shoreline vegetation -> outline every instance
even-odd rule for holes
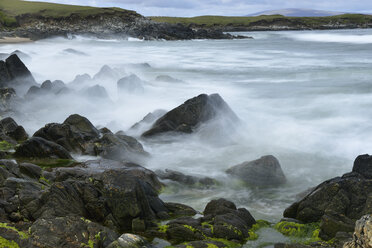
[[[219,39],[252,38],[244,36],[235,36],[223,32],[254,31],[304,30],[372,28],[372,15],[348,14],[326,17],[287,17],[279,15],[248,17],[202,16],[189,18],[177,17],[145,17],[133,11],[117,8],[103,8],[36,2],[27,2],[19,0],[1,0],[0,5],[0,37],[16,37],[34,40],[58,36],[70,37],[74,35],[85,35],[104,39],[113,38],[125,39],[132,37],[147,40],[179,40],[202,39]],[[7,38],[1,43],[20,41]]]

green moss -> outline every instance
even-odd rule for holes
[[[49,184],[50,186],[51,182],[43,176],[42,175],[39,179],[39,182],[42,183],[44,182],[45,183]]]
[[[0,223],[0,228],[4,228],[7,229],[12,230],[18,233],[19,237],[22,239],[27,239],[29,238],[28,234],[22,231],[20,231],[14,227],[13,226],[9,226],[8,223]]]
[[[224,244],[227,248],[237,248],[243,246],[239,243],[238,243],[224,239],[218,238],[209,238],[206,240],[220,242]]]
[[[257,240],[259,236],[256,232],[261,228],[270,227],[271,224],[267,221],[263,220],[257,220],[256,222],[249,231],[249,238],[246,240]]]
[[[81,247],[86,248],[94,248],[94,241],[93,240],[89,240],[88,243],[81,243]]]
[[[192,231],[192,232],[196,232],[199,231],[191,226],[187,225],[183,225],[184,227]]]
[[[208,243],[207,246],[207,248],[218,248],[218,246],[214,244],[210,243]]]
[[[6,141],[1,141],[0,144],[0,151],[8,151],[14,149],[15,146]],[[1,21],[1,15],[0,17],[0,23]]]
[[[10,241],[0,236],[0,248],[19,248],[19,245],[14,241]]]
[[[278,231],[284,235],[289,237],[290,238],[294,241],[303,243],[304,244],[308,244],[319,241],[323,241],[319,238],[320,226],[319,228],[319,223],[303,224],[296,223],[292,222],[283,221],[276,224],[274,228]]]
[[[21,158],[17,158],[16,160],[21,163],[24,162],[31,163],[39,166],[44,169],[50,168],[65,167],[72,167],[76,165],[77,163],[76,161],[69,159],[46,159],[48,158],[43,159],[39,159]]]
[[[158,231],[162,233],[166,233],[169,227],[169,225],[158,225]]]

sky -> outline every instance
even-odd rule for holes
[[[308,8],[320,10],[335,11],[343,12],[372,13],[372,0],[36,0],[38,1],[62,3],[67,4],[84,5],[106,7],[120,7],[126,9],[134,10],[143,15],[148,16],[183,16],[188,17],[192,16],[207,15],[242,16],[262,11],[289,8]]]

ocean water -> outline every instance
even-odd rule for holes
[[[158,109],[170,110],[190,98],[203,93],[219,93],[243,122],[234,134],[229,126],[214,133],[202,132],[189,136],[180,136],[171,141],[155,140],[140,140],[152,157],[142,165],[152,170],[168,168],[192,175],[213,177],[221,183],[217,186],[208,189],[184,187],[173,184],[161,196],[162,200],[185,203],[202,211],[209,200],[221,197],[234,201],[238,207],[246,207],[256,219],[263,219],[275,222],[280,219],[285,208],[295,201],[300,193],[328,179],[350,171],[357,155],[372,152],[372,30],[344,30],[334,31],[251,32],[246,34],[255,38],[240,40],[143,41],[132,39],[127,41],[109,40],[100,40],[82,37],[72,39],[54,38],[31,43],[0,45],[1,54],[19,49],[32,57],[24,61],[38,82],[60,79],[69,84],[78,74],[89,73],[92,77],[104,65],[109,65],[123,75],[134,73],[146,82],[144,94],[118,95],[115,80],[103,80],[97,83],[106,88],[111,100],[96,101],[85,97],[66,99],[45,98],[32,102],[21,110],[22,114],[15,118],[31,134],[49,122],[61,122],[71,114],[77,113],[86,116],[94,125],[110,127],[113,131],[127,130],[148,113]],[[233,165],[269,154],[277,156],[288,181],[284,186],[263,189],[245,186],[225,174],[225,170]],[[159,82],[154,79],[160,75],[168,75],[184,81],[180,83]],[[65,49],[72,49],[86,54],[69,54]],[[138,137],[138,133],[128,132]]]

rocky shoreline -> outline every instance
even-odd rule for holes
[[[372,164],[372,156],[362,155],[356,158],[352,172],[326,181],[308,192],[284,211],[282,221],[275,223],[255,219],[247,209],[237,207],[234,203],[222,198],[211,200],[201,213],[189,206],[177,203],[165,202],[158,196],[166,189],[169,180],[185,185],[194,185],[207,188],[219,183],[212,178],[198,178],[170,170],[153,172],[140,165],[152,154],[146,151],[140,141],[144,139],[153,139],[158,136],[190,135],[203,125],[215,125],[230,126],[232,132],[240,120],[219,94],[202,94],[187,101],[170,111],[157,111],[148,115],[131,128],[141,130],[138,140],[122,131],[114,133],[106,127],[97,128],[86,118],[77,114],[71,114],[61,123],[50,123],[42,127],[31,136],[11,117],[0,119],[0,245],[4,247],[131,247],[160,247],[171,246],[183,248],[209,248],[238,247],[258,238],[260,229],[272,229],[290,239],[289,244],[271,243],[263,247],[290,248],[325,247],[366,248],[371,247],[371,218]],[[36,98],[41,99],[48,96],[61,97],[71,94],[85,95],[86,91],[75,92],[61,81],[46,81],[39,85],[16,53],[0,63],[0,80],[1,116],[16,116],[18,107]],[[287,181],[278,160],[272,156],[264,156],[259,159],[245,162],[230,168],[227,173],[249,185],[257,187],[279,187]],[[129,76],[131,80],[122,77],[118,82],[119,89],[136,92],[142,81],[133,76]],[[89,94],[99,98],[107,98],[104,87],[89,88]],[[116,74],[108,67],[104,67],[95,78]],[[74,84],[82,84],[90,78],[82,76],[75,79]],[[89,161],[77,161],[76,155],[91,156]]]

